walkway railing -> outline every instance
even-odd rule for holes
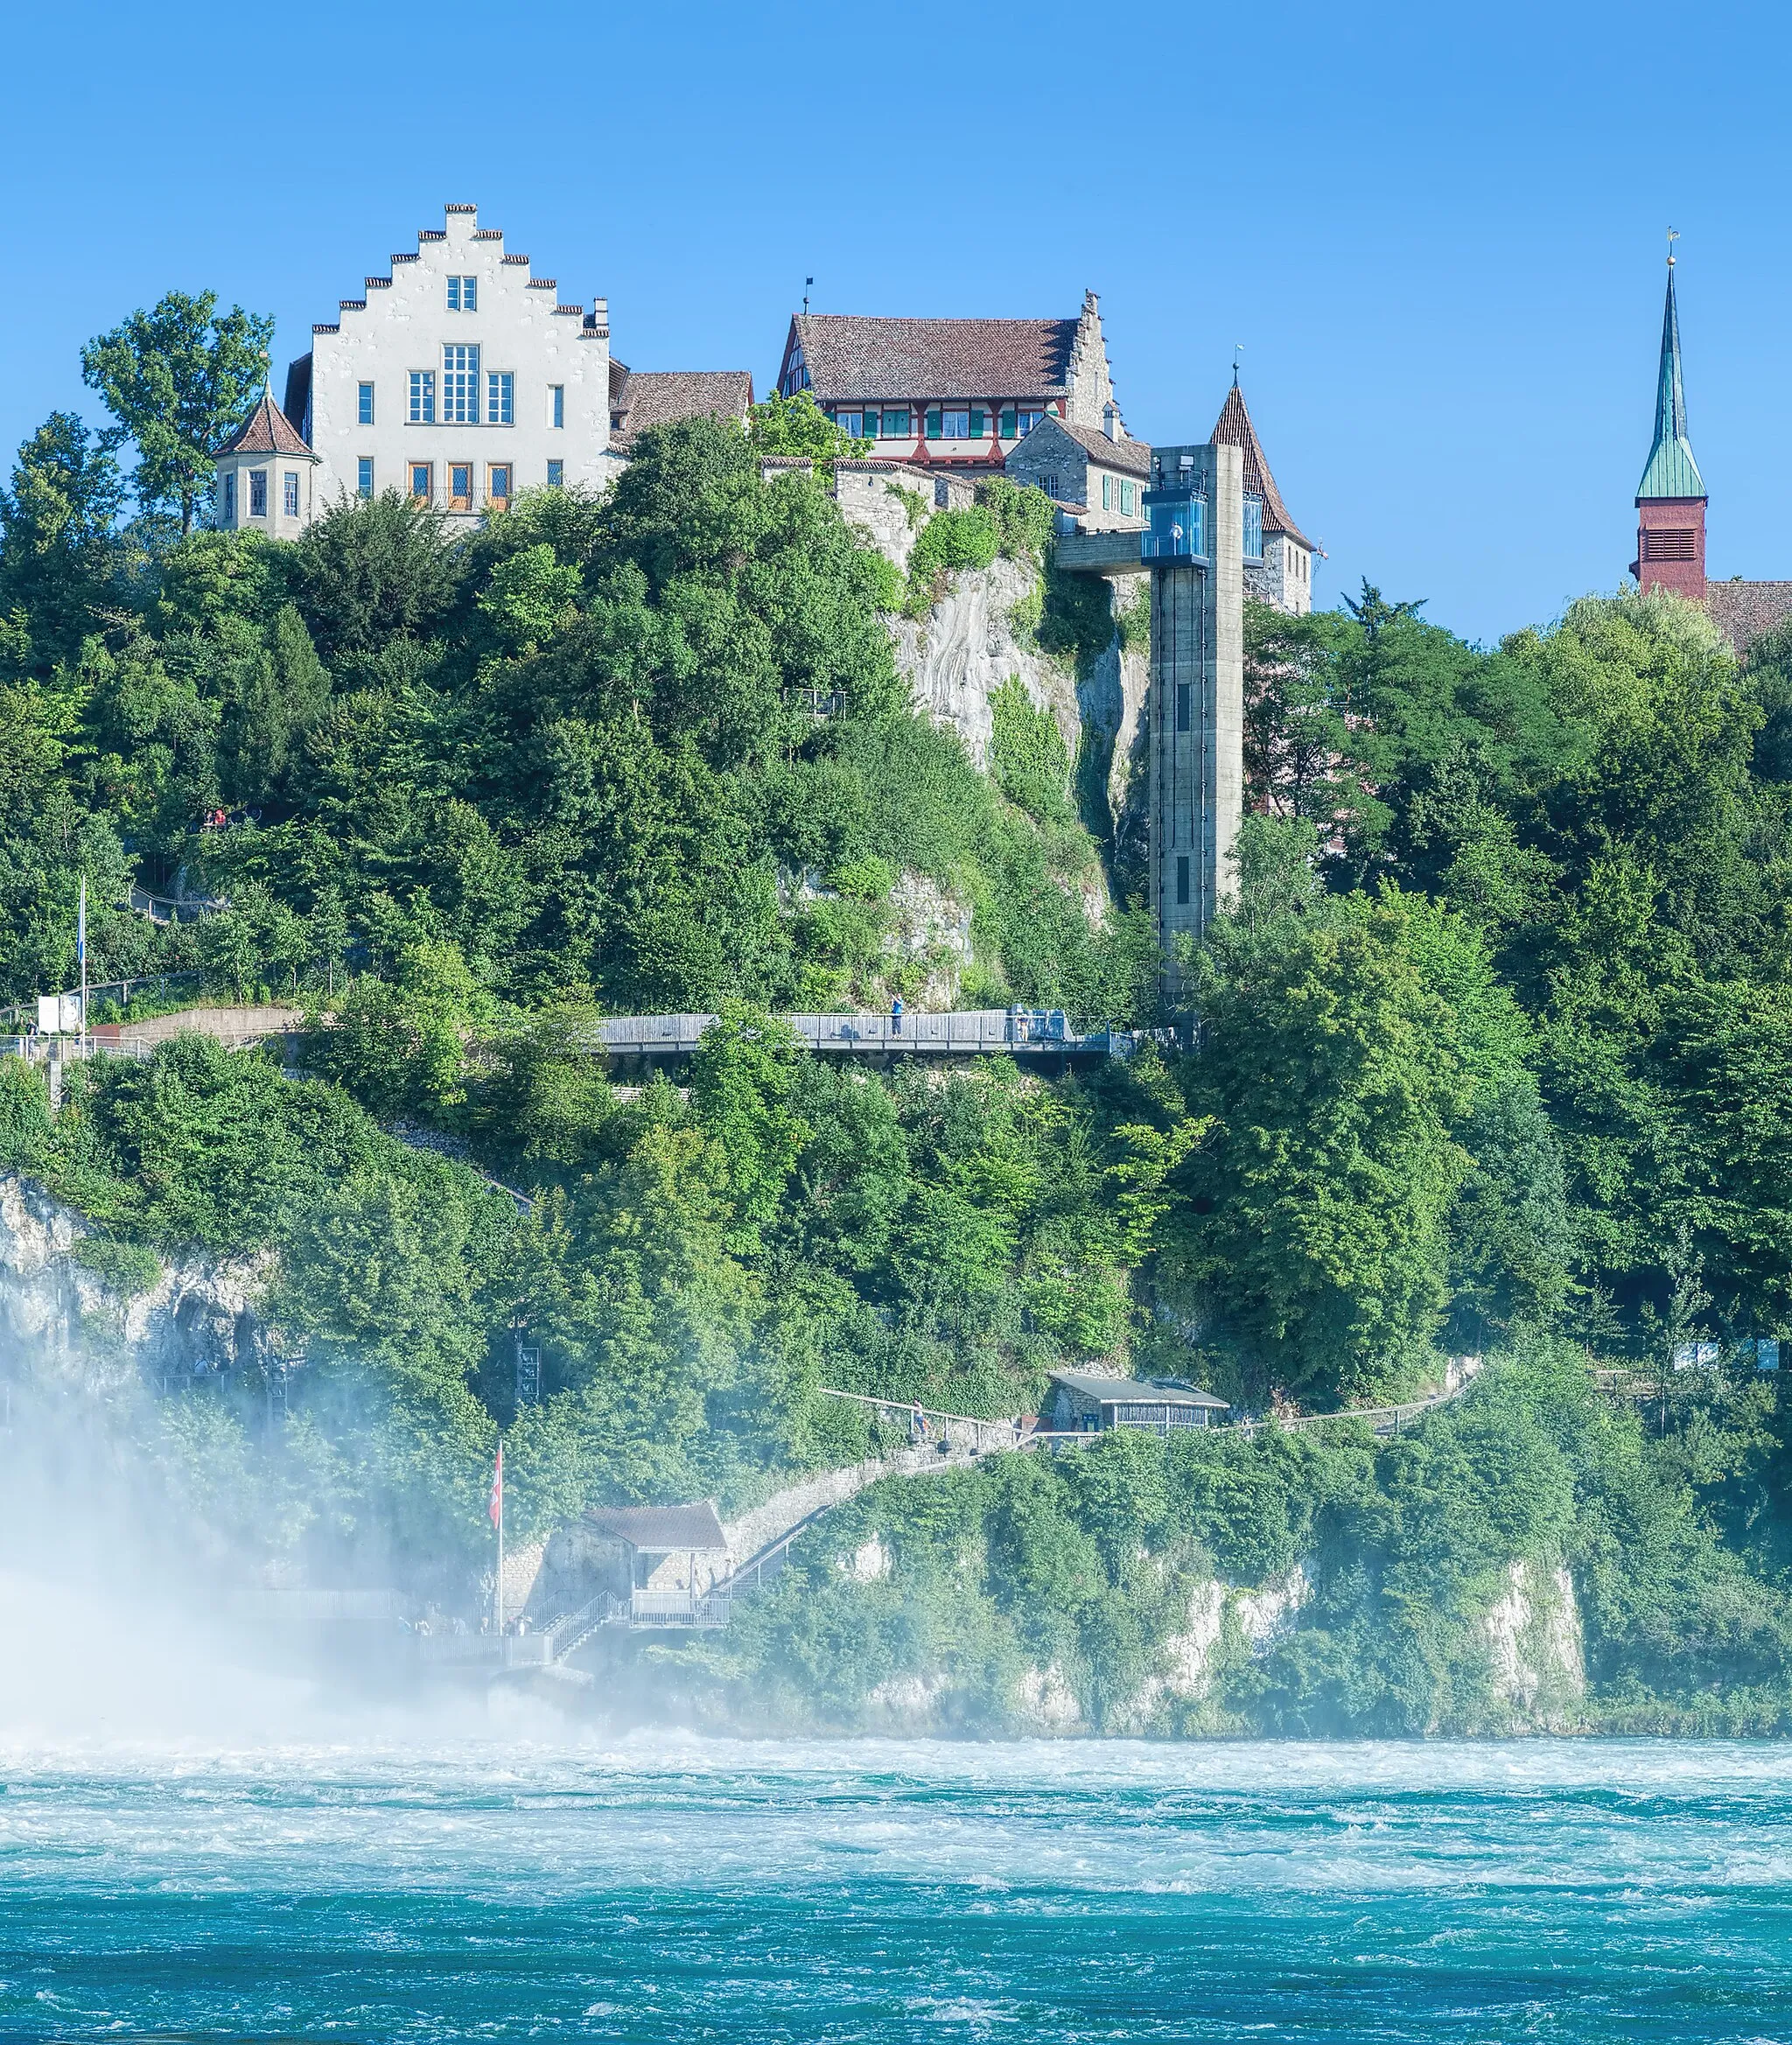
[[[904,1014],[899,1022],[889,1012],[828,1013],[797,1011],[783,1017],[799,1040],[815,1050],[862,1054],[1017,1055],[1061,1054],[1128,1057],[1147,1040],[1147,1033],[1106,1028],[1078,1033],[1062,1010],[1010,1009]],[[692,1013],[608,1018],[597,1023],[587,1042],[615,1056],[668,1056],[692,1052],[717,1019],[712,1014]]]

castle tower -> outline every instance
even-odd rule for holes
[[[1707,494],[1688,438],[1675,285],[1675,258],[1670,252],[1661,351],[1655,438],[1635,497],[1638,514],[1637,557],[1629,566],[1642,590],[1658,589],[1697,602],[1705,599],[1705,518]]]
[[[270,388],[245,422],[214,452],[217,494],[214,518],[220,530],[256,530],[271,538],[296,540],[312,519],[317,456],[272,398]]]
[[[1313,545],[1292,522],[1268,464],[1238,383],[1236,368],[1233,382],[1212,435],[1213,444],[1236,446],[1242,453],[1243,503],[1242,546],[1245,594],[1296,616],[1311,612]]]

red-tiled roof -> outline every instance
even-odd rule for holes
[[[1050,421],[1083,448],[1094,459],[1112,469],[1128,471],[1138,476],[1149,476],[1151,451],[1149,444],[1136,440],[1114,440],[1100,431],[1059,418]]]
[[[793,322],[817,402],[825,404],[848,399],[1018,398],[1062,394],[1078,326],[1077,318],[1034,319],[892,318],[800,313]]]
[[[753,400],[752,380],[749,371],[688,372],[634,372],[611,360],[611,410],[621,416],[615,436],[626,444],[648,427],[678,419],[709,415],[725,419],[743,420]]]
[[[1312,552],[1312,544],[1292,522],[1267,463],[1239,388],[1236,382],[1229,392],[1212,436],[1213,442],[1240,447],[1243,456],[1243,490],[1262,498],[1264,507],[1263,525],[1265,533],[1283,534]]]
[[[707,1502],[668,1507],[619,1507],[590,1509],[584,1516],[587,1523],[598,1532],[611,1535],[645,1552],[712,1551],[726,1550],[726,1540],[713,1505]]]
[[[1746,654],[1753,642],[1792,620],[1792,580],[1752,581],[1739,579],[1708,583],[1705,599],[1708,614],[1740,655]]]
[[[235,453],[276,453],[315,459],[311,449],[284,415],[275,404],[270,389],[266,391],[250,416],[225,443],[214,451],[216,458]]]

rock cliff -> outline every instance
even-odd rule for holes
[[[254,1261],[192,1257],[159,1264],[153,1284],[130,1292],[108,1283],[80,1255],[80,1244],[94,1233],[89,1222],[15,1173],[0,1173],[0,1370],[13,1377],[107,1393],[143,1383],[161,1383],[228,1368],[251,1355],[262,1334],[255,1305],[263,1271]]]

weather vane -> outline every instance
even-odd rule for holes
[[[1675,256],[1673,251],[1673,244],[1679,238],[1679,231],[1670,226],[1667,230],[1668,253],[1667,260],[1669,267],[1672,268],[1675,263]]]
[[[1239,379],[1239,360],[1244,345],[1241,342],[1235,342],[1235,357],[1233,366],[1233,379],[1234,388],[1237,386]]]

